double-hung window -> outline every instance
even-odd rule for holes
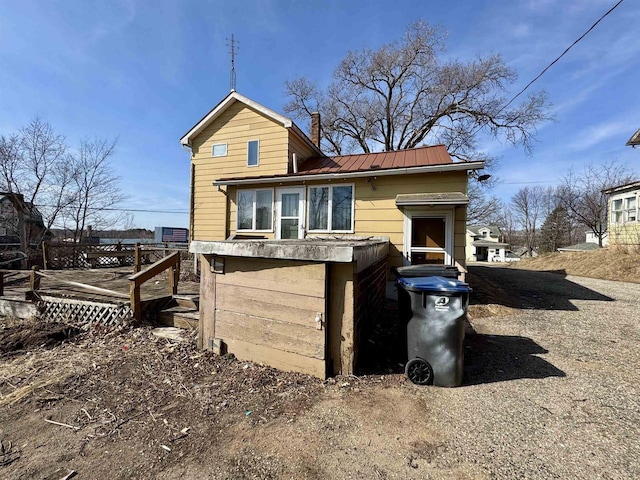
[[[259,190],[239,190],[237,194],[237,231],[273,231],[273,189],[261,189]]]
[[[319,232],[353,232],[354,193],[354,189],[353,185],[334,185],[332,186],[317,186],[309,187],[308,206],[308,230]]]

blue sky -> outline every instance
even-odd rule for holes
[[[229,57],[226,39],[233,33],[240,43],[236,66],[238,92],[282,113],[285,81],[304,74],[324,85],[329,82],[333,69],[349,50],[375,47],[401,36],[408,24],[421,18],[448,31],[446,56],[463,60],[498,52],[520,75],[509,95],[514,95],[616,2],[612,0],[438,1],[244,1],[144,1],[126,0],[84,1],[0,0],[0,133],[11,133],[37,116],[50,123],[73,144],[88,135],[119,140],[112,162],[129,198],[126,209],[189,211],[189,156],[179,145],[179,138],[229,91]],[[506,201],[519,189],[530,184],[553,185],[572,167],[617,160],[638,171],[640,152],[623,145],[640,125],[640,34],[640,2],[626,0],[532,87],[548,91],[556,120],[540,126],[533,155],[488,138],[483,140],[482,149],[501,159],[493,174],[500,179],[494,193]],[[136,212],[134,222],[137,227],[188,226],[188,213],[170,214]]]

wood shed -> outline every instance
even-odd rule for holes
[[[306,373],[322,378],[338,374],[353,374],[357,368],[360,340],[362,333],[382,309],[385,296],[389,243],[387,238],[331,240],[323,239],[271,240],[192,241],[190,251],[198,254],[201,262],[199,340],[200,348],[232,353],[239,359],[255,361],[281,369]]]

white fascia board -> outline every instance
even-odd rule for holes
[[[233,91],[226,97],[182,137],[180,141],[182,145],[191,146],[191,141],[194,136],[198,134],[211,122],[229,107],[234,101],[239,101],[277,122],[281,124],[286,128],[290,128],[294,124],[289,118],[285,117],[242,95],[235,91]]]
[[[298,183],[311,180],[325,181],[346,179],[401,175],[444,172],[466,170],[477,170],[485,168],[485,162],[481,161],[470,162],[440,165],[434,165],[393,169],[385,169],[354,172],[319,174],[296,175],[277,177],[249,178],[230,180],[214,180],[213,185],[218,186],[229,185],[231,186],[252,184],[251,185],[271,183]]]

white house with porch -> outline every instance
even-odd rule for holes
[[[502,237],[500,229],[494,225],[482,225],[478,226],[467,226],[466,237],[466,257],[467,261],[503,262],[508,261],[507,254],[509,248],[509,244],[502,242]]]

